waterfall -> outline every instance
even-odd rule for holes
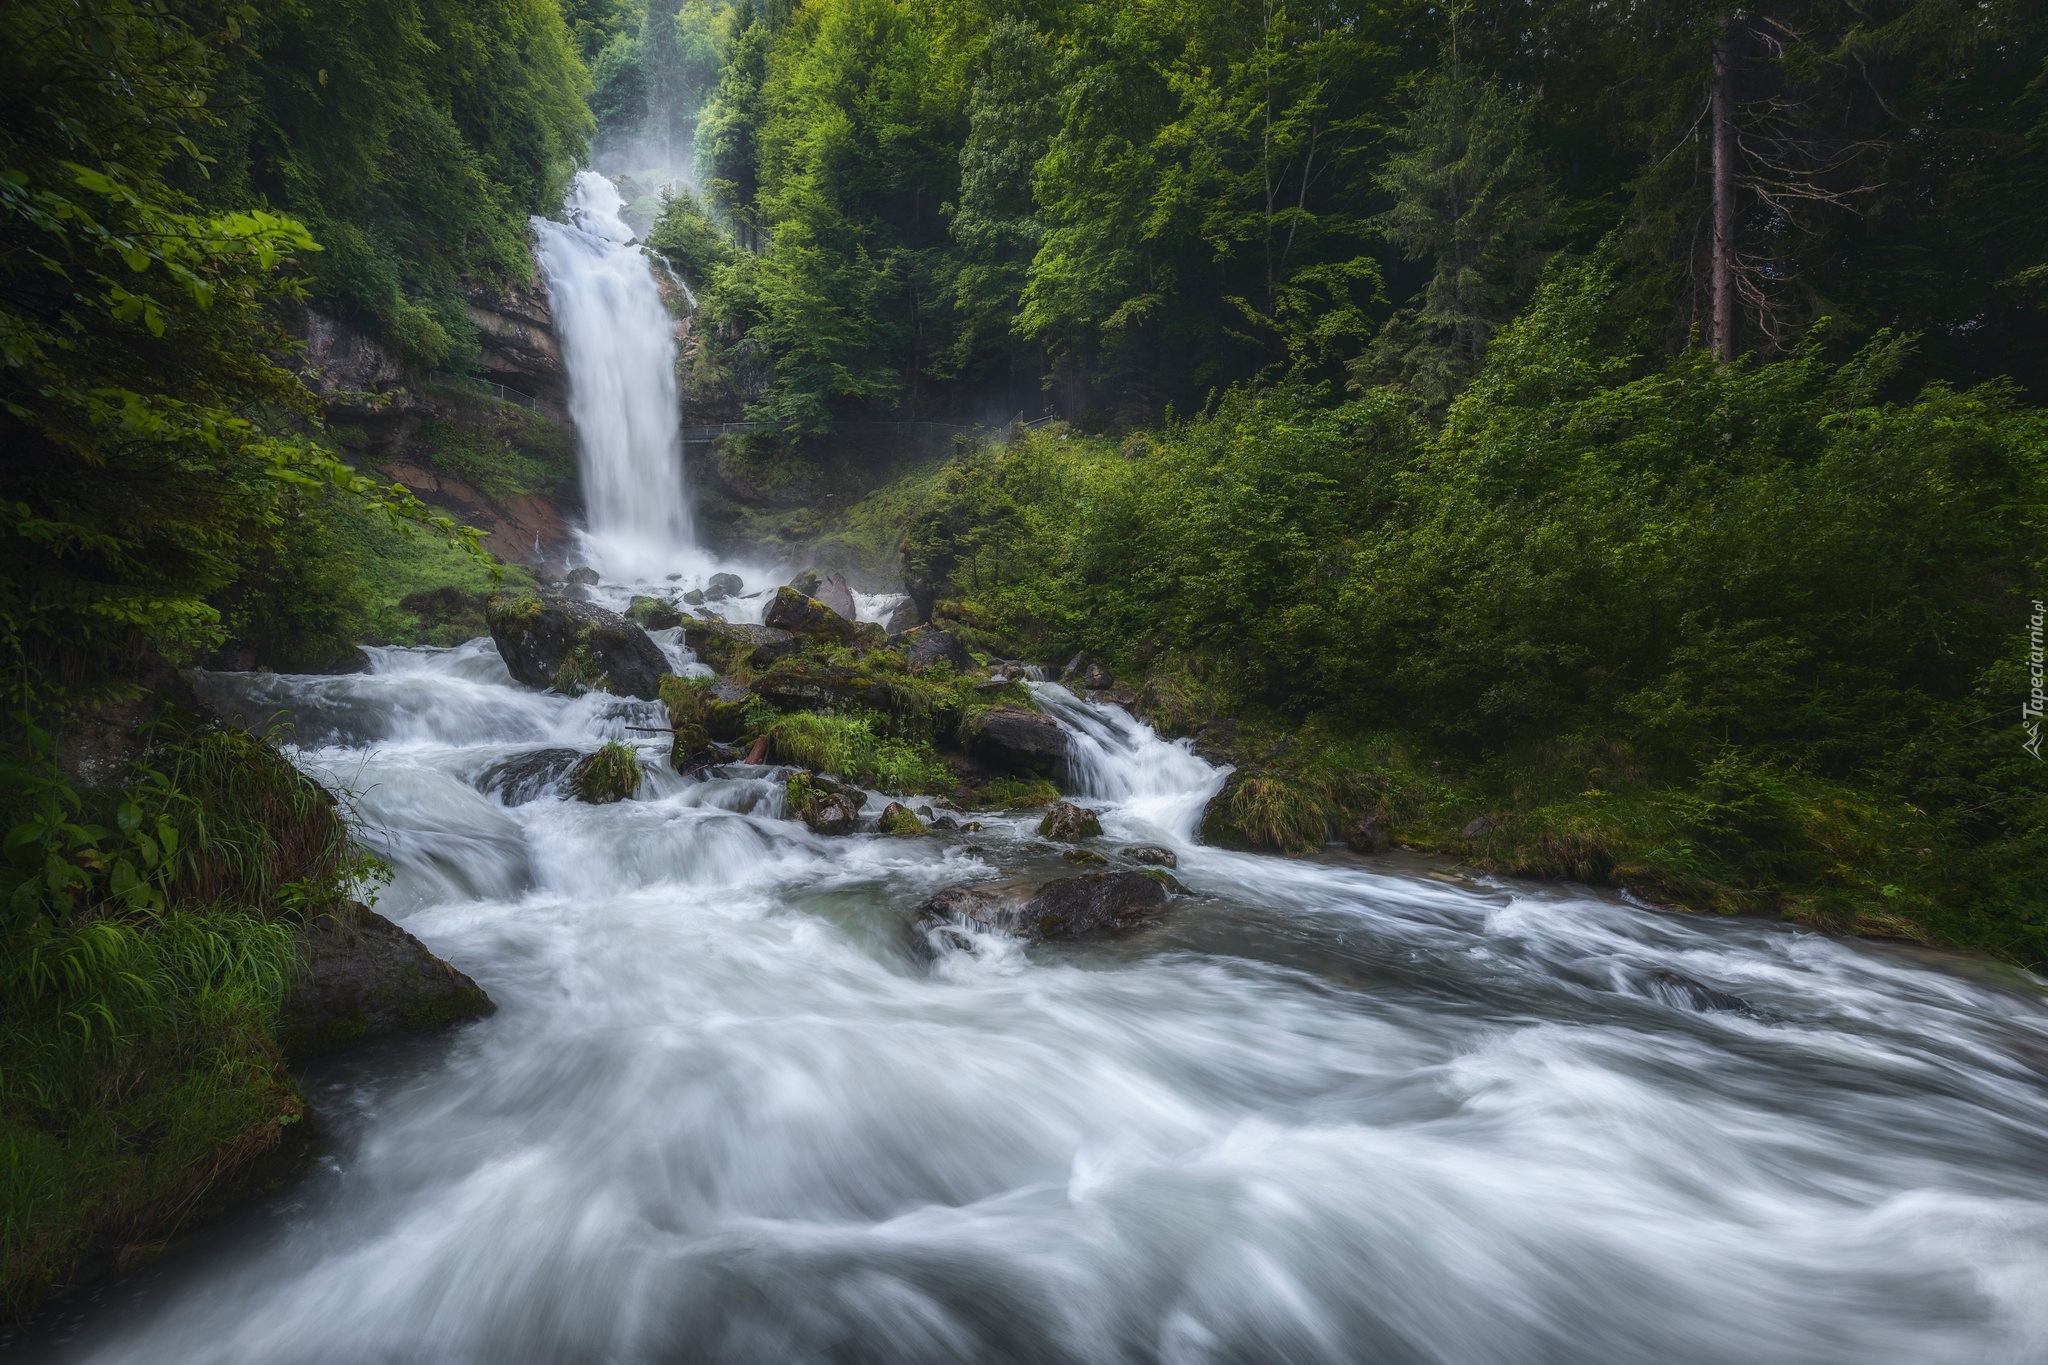
[[[569,406],[577,436],[587,511],[588,553],[608,578],[652,577],[694,548],[685,491],[673,321],[664,306],[648,260],[620,215],[624,203],[609,179],[586,170],[576,176],[565,204],[570,225],[535,218],[539,256],[569,377]]]

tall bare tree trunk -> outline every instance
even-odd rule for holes
[[[1712,232],[1710,290],[1710,349],[1723,364],[1735,359],[1734,268],[1734,166],[1732,20],[1724,14],[1714,49],[1711,117]]]

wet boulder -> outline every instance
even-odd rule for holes
[[[486,623],[501,656],[515,680],[533,687],[553,687],[571,696],[594,690],[651,700],[658,699],[660,679],[670,673],[666,657],[641,627],[620,614],[589,603],[514,594],[492,596],[486,607]]]
[[[800,641],[789,631],[766,626],[728,623],[721,621],[693,622],[685,624],[685,642],[701,662],[722,673],[731,672],[743,666],[766,667],[797,652]]]
[[[682,624],[683,618],[675,605],[663,599],[647,595],[636,595],[631,600],[627,614],[635,623],[650,631],[671,628]]]
[[[599,584],[601,578],[595,569],[587,567],[575,567],[568,572],[566,579],[568,585],[576,587],[593,587]]]
[[[976,760],[994,769],[1022,775],[1054,778],[1064,773],[1068,749],[1068,736],[1052,717],[1019,706],[999,705],[973,716],[966,728],[965,747]]]
[[[879,833],[886,835],[921,835],[929,832],[928,827],[915,813],[901,803],[891,802],[884,808],[879,817],[877,827]]]
[[[1107,865],[1109,861],[1107,857],[1095,851],[1081,848],[1071,848],[1062,855],[1064,861],[1076,866],[1099,867]]]
[[[1100,836],[1103,830],[1095,811],[1064,801],[1055,804],[1042,819],[1037,830],[1042,837],[1061,842],[1077,842],[1081,839]]]
[[[400,1033],[430,1031],[493,1013],[496,1007],[480,987],[397,925],[359,904],[348,903],[330,913],[313,916],[299,933],[297,967],[279,1015],[277,1037],[286,1054],[294,1061]]]
[[[893,608],[882,623],[886,635],[893,637],[903,634],[915,628],[921,620],[914,602],[907,596]]]
[[[1117,856],[1124,860],[1141,865],[1173,868],[1177,867],[1177,856],[1172,850],[1156,845],[1138,845],[1119,850]]]
[[[584,756],[579,750],[554,747],[536,750],[514,756],[487,767],[478,775],[475,786],[486,795],[495,795],[507,807],[523,805],[555,790]]]
[[[863,634],[861,628],[846,615],[841,614],[817,599],[786,586],[779,589],[764,613],[764,624],[787,631],[804,640],[849,645]]]
[[[907,935],[914,955],[930,958],[938,947],[966,947],[969,932],[996,932],[1019,938],[1026,944],[1129,932],[1154,921],[1166,908],[1170,893],[1163,877],[1136,871],[1093,872],[1049,882],[1028,896],[1007,890],[971,885],[948,888],[916,908]]]
[[[744,583],[740,576],[728,572],[714,573],[708,580],[700,601],[718,601],[741,594],[744,588]]]
[[[950,633],[928,626],[911,632],[904,637],[904,652],[910,671],[916,673],[941,665],[948,666],[957,674],[966,675],[975,669],[974,661],[960,641]]]
[[[849,621],[854,621],[857,609],[853,593],[845,578],[835,571],[823,578],[809,595],[839,616]]]
[[[860,792],[813,773],[799,772],[791,775],[785,782],[785,810],[816,833],[827,835],[843,835],[855,832],[864,798]]]

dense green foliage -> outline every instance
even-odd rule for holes
[[[2030,609],[2048,570],[2048,421],[2001,382],[1962,392],[1935,381],[1907,400],[1884,400],[1914,356],[1906,342],[1882,337],[1842,364],[1810,340],[1780,362],[1719,366],[1695,350],[1663,363],[1612,351],[1613,269],[1599,262],[1557,272],[1527,311],[1499,334],[1478,377],[1432,431],[1385,389],[1332,409],[1287,390],[1230,396],[1212,413],[1119,446],[1045,434],[958,464],[908,533],[905,568],[964,628],[1056,658],[1085,648],[1127,672],[1155,671],[1154,710],[1190,723],[1234,710],[1319,736],[1279,766],[1319,795],[1303,818],[1263,788],[1244,796],[1274,828],[1378,810],[1427,757],[1457,791],[1412,791],[1411,827],[1513,811],[1525,819],[1475,847],[1523,869],[1614,877],[1693,903],[1777,908],[1973,942],[2037,962],[2048,954],[2048,902],[2025,872],[2048,852],[2048,782],[2018,728]],[[1379,734],[1376,760],[1346,737]]]
[[[1616,279],[1638,347],[1673,356],[1707,328],[1712,183],[1703,120],[1717,44],[1732,73],[1734,349],[1787,355],[1824,316],[1837,359],[1883,328],[1921,334],[1920,365],[1959,382],[2043,373],[2048,333],[2025,272],[2048,259],[2048,229],[2033,209],[2048,184],[2048,23],[2037,5],[1904,0],[1855,7],[1819,0],[1713,12],[1659,3],[1618,12],[1580,0],[1453,7],[1241,4],[1165,7],[1106,1],[1025,12],[890,0],[811,0],[734,10],[712,25],[724,63],[697,128],[695,177],[716,219],[745,252],[718,274],[706,300],[724,346],[767,362],[754,413],[802,436],[850,415],[1002,417],[1052,406],[1077,426],[1134,428],[1246,379],[1400,385],[1433,414],[1475,373],[1487,340],[1527,299],[1550,254],[1588,251],[1619,226]]]
[[[201,1212],[277,1147],[304,1109],[272,1041],[276,1012],[292,970],[295,928],[310,915],[329,912],[372,867],[355,853],[331,798],[261,740],[231,730],[186,730],[160,724],[118,792],[81,791],[52,776],[46,758],[49,737],[30,727],[28,756],[0,767],[0,818],[6,825],[0,1004],[0,1312],[16,1312],[80,1272],[142,1254]]]
[[[555,208],[592,127],[582,96],[587,79],[553,0],[363,0],[342,4],[290,0],[261,7],[231,48],[210,100],[220,118],[194,134],[210,165],[189,167],[182,181],[204,203],[225,208],[260,203],[304,222],[323,250],[308,261],[315,301],[371,326],[401,358],[424,369],[463,362],[475,351],[474,332],[465,312],[465,285],[532,279],[526,217]]]

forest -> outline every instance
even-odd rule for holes
[[[345,810],[262,741],[197,717],[176,670],[233,658],[293,673],[369,639],[422,644],[419,590],[527,582],[454,513],[372,467],[299,365],[309,315],[342,319],[414,382],[483,374],[475,299],[538,286],[529,217],[557,216],[575,170],[600,158],[693,301],[685,402],[743,427],[718,457],[767,485],[851,490],[798,515],[806,561],[900,582],[924,619],[985,657],[1101,661],[1152,725],[1237,765],[1203,833],[1215,843],[1306,856],[1346,837],[1448,851],[1487,872],[1619,887],[1646,902],[1965,950],[2038,971],[2048,958],[2048,776],[2038,743],[2048,518],[2048,10],[2027,0],[1761,0],[1735,5],[1575,0],[1032,0],[22,0],[0,13],[0,625],[7,689],[0,938],[0,1312],[26,1311],[95,1257],[126,1266],[228,1193],[208,1152],[255,1170],[304,1116],[276,1036],[299,927],[389,874],[346,837]],[[897,422],[972,427],[943,458],[914,464],[847,454]],[[494,436],[471,441],[472,482],[538,487],[535,461]]]

